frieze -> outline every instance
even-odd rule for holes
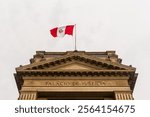
[[[104,81],[49,81],[45,82],[45,85],[48,86],[62,86],[67,87],[67,86],[71,87],[74,86],[72,87],[80,86],[78,87],[83,86],[89,86],[87,87],[94,86],[105,86],[106,84],[106,82]]]
[[[97,87],[112,86],[128,86],[127,80],[42,80],[44,81],[38,80],[34,80],[36,81],[30,80],[25,80],[24,85],[25,86],[39,86],[54,87]]]

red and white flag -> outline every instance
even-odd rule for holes
[[[54,37],[64,37],[67,33],[69,35],[73,35],[73,33],[74,25],[66,25],[68,26],[57,27],[50,30],[51,35]]]

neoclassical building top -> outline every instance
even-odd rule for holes
[[[127,78],[130,88],[133,91],[137,77],[137,73],[135,73],[136,69],[130,65],[125,65],[121,63],[122,61],[115,52],[116,51],[95,52],[76,51],[58,52],[53,52],[37,51],[35,55],[30,60],[30,64],[17,67],[16,70],[15,77],[18,88],[18,90],[20,90],[22,86],[25,79],[34,79],[35,77],[41,79],[45,78],[46,79],[58,77],[74,77],[72,78],[78,77],[85,78],[92,77],[104,79],[114,79],[123,78],[121,79]]]

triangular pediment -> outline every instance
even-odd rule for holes
[[[83,70],[89,70],[90,68],[91,67],[86,67],[79,64],[72,64],[70,65],[58,68],[58,70],[74,70],[78,69]]]
[[[109,61],[104,60],[95,58],[93,57],[82,55],[69,55],[71,56],[66,56],[52,60],[47,60],[39,62],[37,62],[27,65],[20,67],[19,67],[15,70],[19,71],[20,69],[20,71],[25,70],[135,70],[135,68],[118,63],[116,63]]]
[[[49,68],[46,70],[50,69],[48,70],[56,70],[54,71],[59,70],[60,71],[61,70],[65,71],[72,70],[70,71],[75,70],[79,70],[77,71],[84,70],[98,70],[101,68],[93,66],[83,63],[79,62],[70,62],[72,63],[68,63],[56,66],[56,67]]]

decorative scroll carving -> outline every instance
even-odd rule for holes
[[[19,98],[19,100],[36,100],[37,98],[37,93],[35,92],[21,92]]]

